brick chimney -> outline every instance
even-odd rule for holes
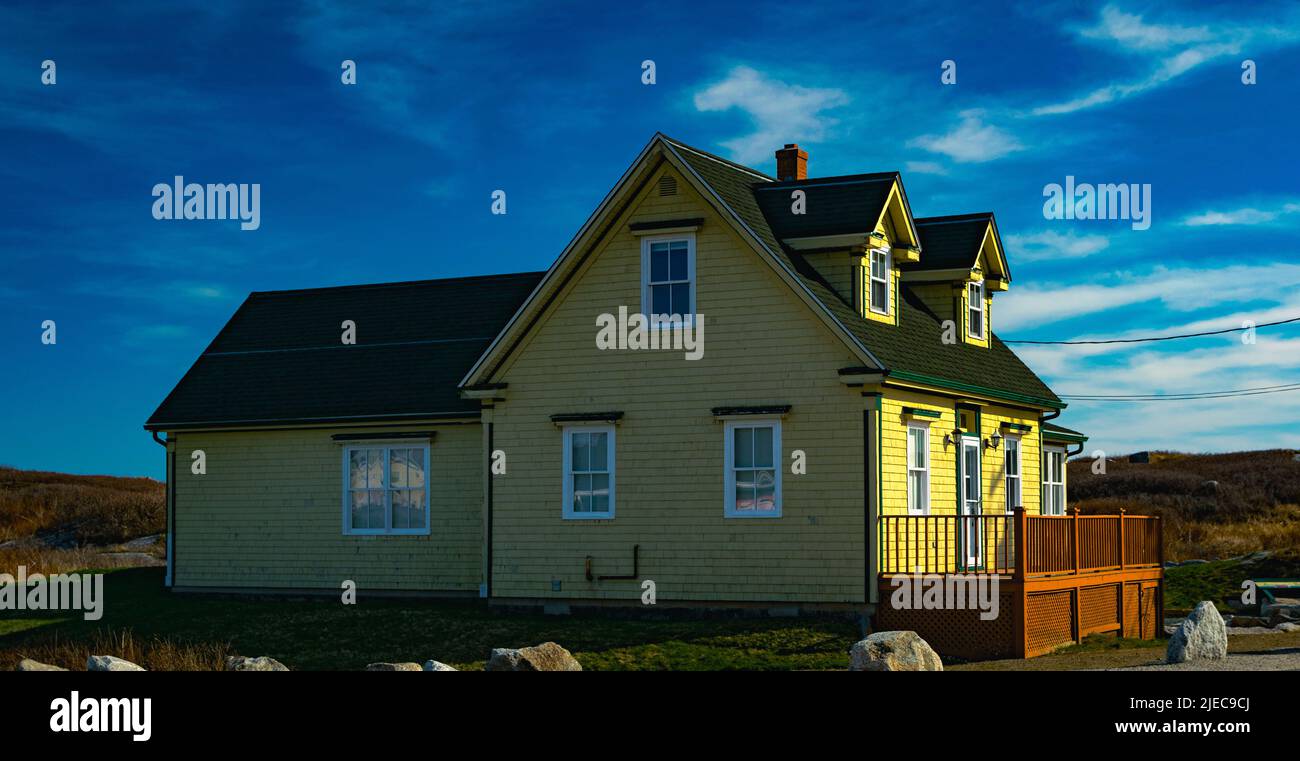
[[[806,151],[800,149],[797,144],[785,144],[784,148],[775,152],[777,163],[777,177],[778,181],[803,180],[807,178],[807,171],[806,167],[808,155]]]

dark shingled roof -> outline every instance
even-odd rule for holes
[[[905,270],[969,269],[977,263],[981,244],[993,214],[985,213],[941,217],[919,218],[914,219],[920,238],[922,254],[920,263],[901,263],[900,269]]]
[[[763,184],[753,189],[759,205],[774,232],[780,239],[853,233],[867,233],[873,230],[884,208],[890,190],[898,176],[896,172]],[[792,190],[804,189],[806,204],[804,214],[792,214]]]
[[[864,318],[833,290],[800,255],[783,248],[756,198],[764,197],[763,189],[773,184],[766,175],[665,137],[687,164],[707,183],[769,250],[783,259],[822,304],[891,372],[913,373],[968,387],[976,387],[1061,405],[1060,399],[993,333],[988,348],[965,343],[945,344],[942,340],[942,321],[904,284],[901,325],[895,326]],[[922,258],[929,254],[923,242]]]
[[[285,291],[253,292],[146,423],[147,429],[164,430],[200,425],[297,422],[346,419],[392,419],[478,414],[478,402],[460,399],[456,385],[530,293],[544,272]],[[341,343],[343,320],[356,323],[356,345]]]

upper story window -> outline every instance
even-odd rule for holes
[[[349,447],[345,450],[344,509],[344,534],[429,534],[429,495],[427,478],[429,449],[425,446],[394,445],[386,446]]]
[[[781,517],[781,472],[780,465],[781,429],[779,420],[728,422],[725,427],[725,482],[724,517]]]
[[[986,322],[984,290],[983,281],[968,284],[968,328],[970,337],[983,340],[986,334]]]
[[[642,311],[652,323],[689,324],[695,311],[695,235],[642,237]]]
[[[563,470],[564,476],[563,517],[567,519],[613,519],[615,509],[615,434],[613,425],[577,425],[563,428]]]
[[[891,265],[889,252],[882,250],[871,250],[870,255],[870,262],[868,274],[868,290],[869,307],[873,312],[886,315],[890,313],[890,273]]]

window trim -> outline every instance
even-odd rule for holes
[[[967,330],[971,338],[979,340],[987,340],[987,316],[985,306],[985,297],[984,284],[982,280],[969,283],[967,290],[968,313],[967,318]],[[971,328],[971,315],[976,312],[980,313],[980,330],[977,334]],[[972,290],[976,291],[976,298],[972,299],[971,294]]]
[[[616,466],[615,425],[608,423],[575,423],[562,426],[562,519],[567,520],[614,520],[616,513]],[[571,438],[574,433],[607,432],[607,458],[609,485],[609,510],[601,513],[592,513],[574,512],[573,507],[573,496],[572,449]]]
[[[766,519],[781,518],[783,514],[783,480],[782,475],[783,465],[781,435],[781,420],[777,418],[762,418],[749,420],[724,420],[724,518],[753,519]],[[738,511],[735,505],[734,430],[739,429],[772,427],[773,432],[772,443],[773,451],[774,489],[773,493],[775,509],[768,511]]]
[[[426,441],[359,442],[351,442],[342,448],[342,527],[344,536],[427,536],[431,534],[431,445]],[[391,485],[390,472],[391,453],[392,449],[422,449],[424,456],[424,527],[416,529],[401,529],[392,527],[392,511],[391,492],[395,490]],[[367,451],[376,449],[384,450],[383,489],[385,494],[384,517],[385,526],[380,529],[360,529],[352,527],[350,498],[352,490],[350,480],[351,474],[351,453],[355,451]],[[375,489],[364,489],[371,492]]]
[[[1066,467],[1066,451],[1064,447],[1050,446],[1043,446],[1043,453],[1042,477],[1043,501],[1043,514],[1048,515],[1066,515],[1066,491],[1065,487]],[[1061,481],[1051,481],[1051,469],[1047,462],[1049,455],[1059,454],[1061,458]],[[1049,500],[1048,496],[1053,488],[1060,486],[1060,512],[1047,512]]]
[[[1006,511],[1008,515],[1013,514],[1015,505],[1010,504],[1010,498],[1011,494],[1010,485],[1011,480],[1015,478],[1017,494],[1022,508],[1024,495],[1023,488],[1024,483],[1023,474],[1024,459],[1023,454],[1023,439],[1019,436],[1005,435],[1003,444],[1004,458],[1003,464],[1004,478],[1004,485],[1007,501]],[[1017,467],[1015,476],[1010,474],[1008,467],[1010,460],[1009,456],[1013,442],[1015,446]]]
[[[694,232],[641,236],[641,312],[648,326],[692,327],[696,313],[698,284],[696,276],[696,237]],[[687,281],[674,280],[660,281],[669,284],[685,282],[690,285],[690,313],[683,316],[682,322],[670,320],[654,321],[651,311],[652,305],[650,294],[651,289],[650,274],[651,246],[655,243],[669,243],[683,241],[687,243]]]
[[[887,316],[891,313],[892,299],[892,264],[890,252],[885,249],[871,249],[868,256],[867,271],[867,288],[866,299],[869,311],[873,313]],[[883,309],[878,308],[873,297],[874,282],[882,282],[885,287],[885,301]],[[877,278],[874,273],[874,264],[876,255],[880,255],[883,263],[883,278]]]
[[[928,422],[915,421],[908,424],[906,434],[906,444],[907,454],[906,458],[907,510],[909,515],[929,515],[932,503],[931,463],[932,459],[931,454],[930,427]],[[921,510],[912,510],[912,471],[921,471],[925,473],[925,501]],[[911,432],[914,428],[924,434],[925,442],[926,462],[924,468],[916,468],[914,464],[914,453],[911,440]]]

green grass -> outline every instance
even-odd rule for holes
[[[1165,606],[1167,614],[1185,613],[1193,608],[1202,600],[1209,600],[1215,603],[1219,610],[1225,612],[1229,610],[1225,602],[1226,598],[1239,598],[1242,593],[1241,583],[1246,579],[1259,578],[1300,578],[1300,561],[1290,558],[1273,556],[1247,563],[1243,558],[1233,558],[1190,565],[1184,565],[1165,569]]]
[[[552,640],[572,651],[586,670],[742,670],[846,669],[848,648],[858,639],[856,626],[851,621],[826,619],[719,618],[651,620],[580,615],[559,617],[491,611],[479,602],[372,599],[347,607],[334,598],[302,599],[221,597],[171,593],[162,588],[162,568],[134,568],[106,572],[104,617],[98,622],[85,622],[80,614],[0,615],[0,670],[11,669],[24,651],[55,642],[85,641],[114,632],[128,631],[140,639],[162,638],[178,643],[227,643],[240,655],[274,657],[295,670],[355,670],[371,662],[440,660],[460,668],[481,668],[492,647],[518,647]]]

